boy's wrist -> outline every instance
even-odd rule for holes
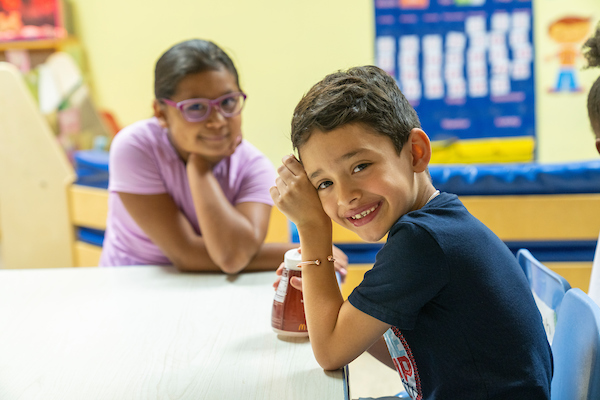
[[[299,233],[304,232],[310,234],[315,232],[326,233],[330,233],[331,235],[332,229],[332,224],[331,220],[325,214],[325,218],[316,219],[312,219],[308,221],[296,223],[296,227]]]

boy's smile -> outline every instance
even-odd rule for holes
[[[424,132],[414,129],[399,155],[389,137],[376,133],[364,124],[348,124],[326,133],[314,131],[306,143],[301,146],[300,154],[307,176],[316,189],[325,212],[335,222],[358,234],[364,241],[377,241],[384,237],[395,222],[403,215],[424,205],[427,193],[433,193],[433,187],[428,180],[424,181],[416,172],[422,172],[421,167],[413,167],[413,136],[415,131]]]

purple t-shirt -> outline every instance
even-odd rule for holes
[[[109,164],[109,207],[106,230],[100,266],[151,265],[167,265],[172,263],[134,221],[124,207],[117,192],[147,195],[168,193],[182,212],[191,223],[197,233],[201,234],[189,186],[185,164],[180,158],[167,137],[167,130],[161,127],[155,117],[132,124],[122,130],[115,138],[111,146]],[[227,199],[234,205],[245,202],[255,202],[273,205],[268,189],[274,185],[276,175],[273,165],[259,150],[244,139],[232,156],[222,160],[214,167],[213,172]]]

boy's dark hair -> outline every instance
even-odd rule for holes
[[[588,114],[592,128],[596,135],[600,137],[600,78],[599,76],[590,89],[587,102]],[[588,63],[587,68],[600,66],[600,22],[596,28],[595,34],[586,41],[583,46],[584,55]]]
[[[305,94],[297,106],[292,119],[291,136],[293,146],[296,150],[307,141],[314,130],[328,132],[346,124],[355,123],[361,123],[373,129],[375,133],[387,136],[391,139],[397,152],[400,153],[412,129],[421,127],[419,119],[415,110],[408,102],[391,76],[376,66],[362,66],[332,73],[316,84]]]
[[[209,70],[217,70],[224,68],[233,74],[235,78],[236,83],[240,88],[238,73],[231,59],[222,49],[212,42],[199,39],[192,39],[177,44],[172,47],[163,54],[156,63],[154,91],[156,99],[169,98],[174,94],[180,81],[188,75],[203,72]]]

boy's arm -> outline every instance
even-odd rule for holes
[[[352,306],[348,301],[343,301],[334,273],[333,263],[325,261],[330,254],[327,250],[331,245],[330,225],[329,234],[310,234],[314,229],[305,230],[299,227],[302,255],[303,260],[314,260],[318,259],[323,262],[319,265],[310,264],[302,266],[303,295],[307,325],[315,358],[324,369],[338,369],[349,363],[373,345],[389,329],[390,325],[376,319]],[[326,232],[326,227],[321,230]]]
[[[390,368],[395,370],[396,369],[391,357],[387,346],[382,335],[367,351],[375,358]]]
[[[293,156],[286,156],[278,170],[277,186],[271,188],[271,195],[279,209],[297,226],[301,244],[303,261],[321,260],[320,265],[306,264],[302,265],[302,281],[305,312],[309,334],[313,351],[318,362],[325,369],[337,369],[342,367],[372,346],[390,326],[366,314],[352,306],[348,301],[343,301],[335,275],[333,263],[326,260],[331,255],[332,243],[332,230],[331,221],[324,211],[315,188],[311,184],[301,164]]]

